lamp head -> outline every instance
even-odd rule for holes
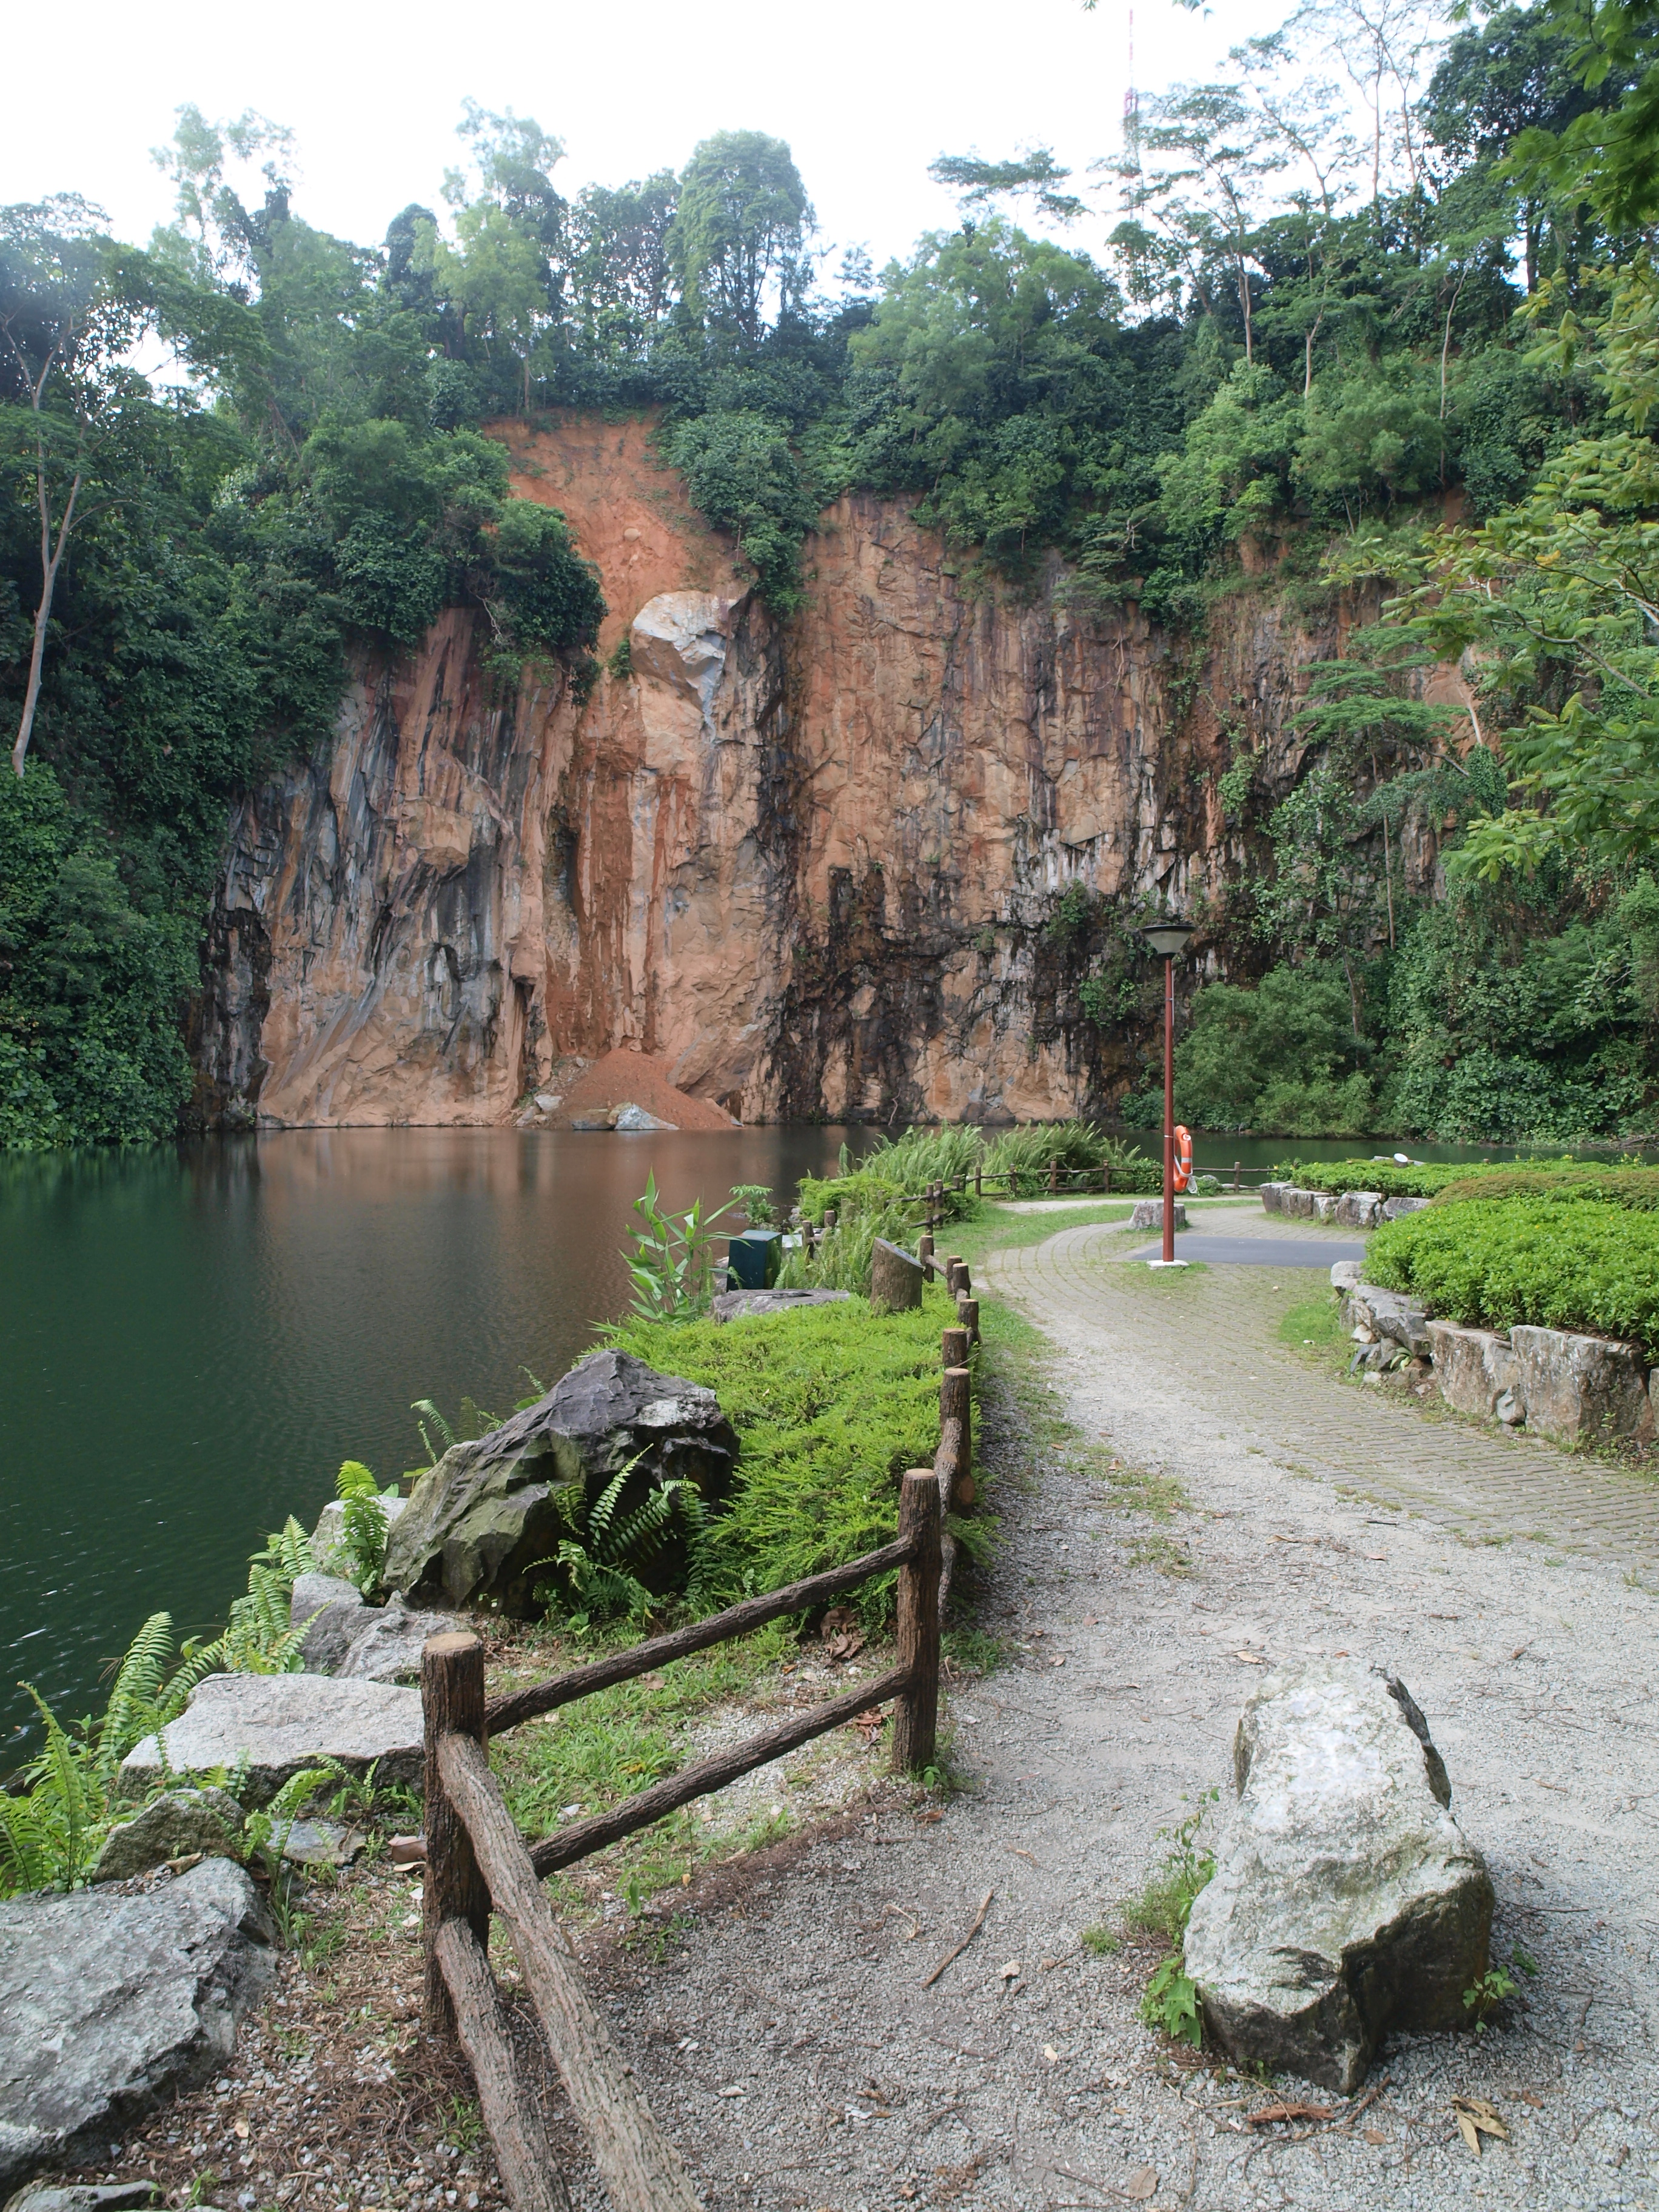
[[[1154,953],[1167,959],[1173,959],[1183,953],[1191,937],[1195,932],[1195,926],[1175,915],[1166,915],[1142,927],[1140,933]]]

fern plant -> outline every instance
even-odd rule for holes
[[[375,1595],[380,1585],[389,1524],[382,1498],[399,1495],[394,1484],[382,1492],[373,1472],[362,1462],[349,1460],[342,1464],[337,1480],[337,1494],[342,1504],[343,1542],[349,1579],[367,1598]]]
[[[657,1475],[642,1503],[619,1518],[620,1504],[627,1485],[645,1455],[641,1452],[615,1474],[584,1515],[581,1509],[582,1486],[572,1483],[558,1494],[561,1510],[578,1533],[561,1541],[553,1558],[534,1564],[558,1568],[561,1576],[535,1586],[538,1602],[565,1607],[568,1626],[579,1635],[597,1620],[621,1616],[634,1623],[645,1619],[654,1601],[641,1574],[676,1537],[683,1542],[687,1559],[686,1601],[696,1610],[702,1607],[708,1510],[697,1486],[686,1479]]]

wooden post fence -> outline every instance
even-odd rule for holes
[[[439,1634],[422,1649],[427,1863],[423,1891],[427,2022],[436,2033],[456,2036],[472,2069],[505,2192],[514,2212],[569,2212],[568,2193],[551,2154],[535,2083],[524,2078],[488,1953],[491,1911],[505,1926],[552,2056],[615,2212],[696,2212],[697,2194],[678,2151],[653,2120],[631,2066],[624,2063],[584,1990],[570,1947],[539,1884],[544,1877],[891,1699],[891,1762],[899,1772],[920,1772],[936,1759],[944,1513],[970,1467],[970,1370],[959,1359],[942,1376],[940,1455],[933,1468],[909,1470],[902,1481],[897,1540],[860,1559],[487,1703],[482,1644],[470,1632]],[[530,1847],[519,1831],[489,1764],[487,1741],[508,1728],[793,1613],[806,1612],[897,1568],[897,1665],[879,1677],[638,1792],[609,1811],[569,1826]],[[958,1350],[961,1329],[944,1332],[945,1356]]]

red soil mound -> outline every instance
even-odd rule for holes
[[[620,1046],[594,1062],[566,1092],[556,1119],[560,1126],[568,1127],[574,1117],[600,1113],[614,1106],[633,1102],[657,1118],[685,1130],[729,1130],[739,1125],[717,1104],[678,1090],[668,1079],[665,1059]]]

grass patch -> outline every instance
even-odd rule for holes
[[[1279,1340],[1296,1346],[1328,1347],[1345,1341],[1346,1334],[1342,1324],[1339,1306],[1334,1296],[1327,1295],[1317,1299],[1299,1302],[1290,1307],[1280,1319],[1277,1332]]]
[[[494,1742],[490,1757],[517,1824],[532,1838],[556,1832],[560,1825],[607,1810],[698,1756],[697,1725],[723,1708],[753,1704],[763,1708],[784,1683],[781,1669],[798,1658],[797,1643],[787,1623],[773,1623],[744,1640],[677,1662],[657,1674],[593,1694]],[[760,1807],[720,1795],[696,1802],[553,1880],[565,1910],[591,1914],[601,1881],[636,1913],[646,1897],[687,1881],[703,1863],[752,1851],[788,1832],[800,1814],[789,1793],[810,1790],[839,1737],[830,1737],[795,1755],[780,1796]],[[553,1671],[552,1655],[532,1647],[527,1666],[492,1677],[492,1692]]]
[[[1133,1566],[1149,1565],[1172,1577],[1184,1576],[1193,1571],[1194,1561],[1189,1550],[1177,1540],[1159,1531],[1132,1541],[1128,1553],[1128,1564]]]
[[[1079,1939],[1081,1945],[1095,1956],[1109,1956],[1121,1951],[1124,1942],[1120,1936],[1103,1924],[1082,1930]]]

